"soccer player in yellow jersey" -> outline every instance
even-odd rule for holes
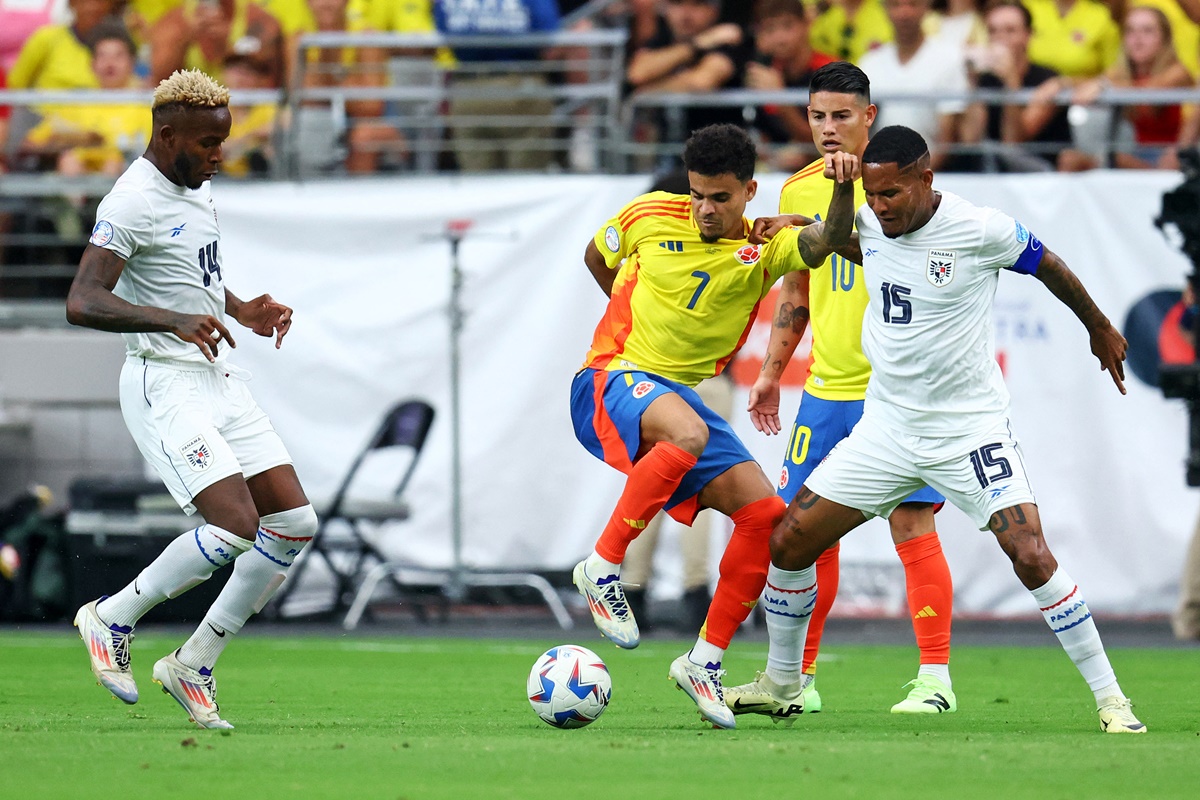
[[[639,631],[620,584],[620,566],[628,546],[661,508],[688,525],[702,507],[712,508],[733,518],[735,528],[720,565],[720,576],[708,615],[693,649],[672,663],[669,676],[696,702],[703,717],[720,727],[735,728],[735,718],[723,701],[720,665],[726,646],[763,591],[769,559],[769,536],[786,505],[726,421],[705,406],[692,387],[706,378],[719,374],[744,342],[761,301],[781,276],[824,261],[824,225],[784,229],[762,246],[747,241],[752,227],[742,214],[758,188],[753,178],[756,150],[746,131],[731,125],[713,125],[695,132],[684,147],[691,196],[654,192],[635,199],[602,227],[586,248],[584,262],[610,300],[584,364],[572,383],[571,412],[576,435],[589,452],[628,475],[624,490],[592,554],[576,566],[573,577],[601,632],[621,648],[634,648],[639,644]],[[842,179],[828,206],[853,208],[853,182]]]
[[[817,464],[850,432],[862,414],[870,367],[860,345],[862,322],[868,299],[860,266],[834,253],[818,275],[800,272],[785,276],[760,377],[751,391],[749,408],[755,428],[769,434],[779,434],[779,380],[807,326],[811,324],[813,362],[787,448],[779,488],[780,497],[789,503]],[[957,710],[948,670],[952,596],[951,576],[934,526],[933,507],[945,499],[927,486],[909,497],[889,518],[892,536],[905,569],[909,608],[921,655],[919,673],[907,698],[891,708],[894,713],[943,713]],[[784,609],[765,606],[768,629],[772,634],[767,670],[752,683],[728,688],[724,696],[733,713],[760,713],[788,721],[796,713],[821,711],[821,699],[811,681],[798,702],[801,673],[814,674],[823,625],[836,596],[839,572],[837,544],[816,561],[819,587],[800,663],[790,661],[798,646],[788,648],[771,622]],[[835,62],[816,70],[811,81],[808,113],[815,145],[822,154],[840,151],[862,156],[875,115],[868,77],[849,62]],[[797,172],[783,185],[779,212],[820,219],[829,202],[832,183],[823,177],[824,159]],[[855,183],[855,206],[866,202],[861,182]]]

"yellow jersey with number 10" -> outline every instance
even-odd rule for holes
[[[809,307],[812,338],[812,363],[804,391],[816,397],[827,400],[860,400],[864,398],[871,370],[861,346],[862,322],[869,298],[863,284],[862,267],[833,253],[821,268],[812,273],[809,284]],[[779,209],[781,214],[799,214],[820,220],[828,213],[834,183],[823,176],[824,160],[820,159],[802,169],[786,181],[782,190]],[[865,203],[865,194],[860,181],[855,184],[855,208]]]
[[[806,268],[797,250],[798,229],[787,228],[763,246],[748,244],[750,221],[743,219],[743,238],[704,242],[694,221],[689,196],[656,191],[636,198],[597,232],[594,242],[609,268],[618,270],[606,313],[598,325],[584,366],[607,371],[642,370],[691,387],[720,373],[745,341],[760,303],[778,279],[788,272]]]

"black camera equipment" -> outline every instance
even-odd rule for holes
[[[1162,201],[1162,211],[1155,221],[1156,226],[1164,231],[1169,225],[1177,230],[1182,241],[1181,248],[1192,264],[1193,269],[1188,278],[1193,297],[1199,298],[1197,274],[1200,269],[1200,150],[1190,149],[1179,152],[1179,161],[1185,179],[1180,186],[1164,194]],[[1189,448],[1186,464],[1186,478],[1188,486],[1200,486],[1200,368],[1200,361],[1192,364],[1163,366],[1160,370],[1160,387],[1166,397],[1186,400],[1189,412]],[[1192,315],[1193,342],[1200,346],[1200,315]]]

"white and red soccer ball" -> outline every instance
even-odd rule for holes
[[[593,722],[603,713],[610,700],[612,688],[611,678],[605,663],[592,651],[576,645],[560,645],[549,650],[537,659],[530,672],[527,685],[529,702],[538,717],[551,726],[561,728],[581,728]]]

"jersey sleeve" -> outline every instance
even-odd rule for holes
[[[139,251],[152,245],[154,236],[153,213],[147,200],[136,192],[122,192],[107,195],[98,208],[95,225],[89,240],[90,244],[110,250],[127,261]]]
[[[810,269],[800,256],[797,245],[797,241],[802,229],[797,227],[788,227],[779,232],[764,246],[763,259],[763,264],[771,276],[772,284],[787,273]]]
[[[594,235],[594,243],[610,269],[618,268],[621,262],[636,250],[638,242],[650,232],[655,224],[654,219],[655,213],[663,209],[663,201],[673,196],[667,193],[656,192],[639,196],[625,206]]]
[[[1045,249],[1036,236],[1015,219],[1000,211],[994,211],[987,220],[980,263],[992,265],[997,269],[1007,269],[1027,275],[1035,275]]]

